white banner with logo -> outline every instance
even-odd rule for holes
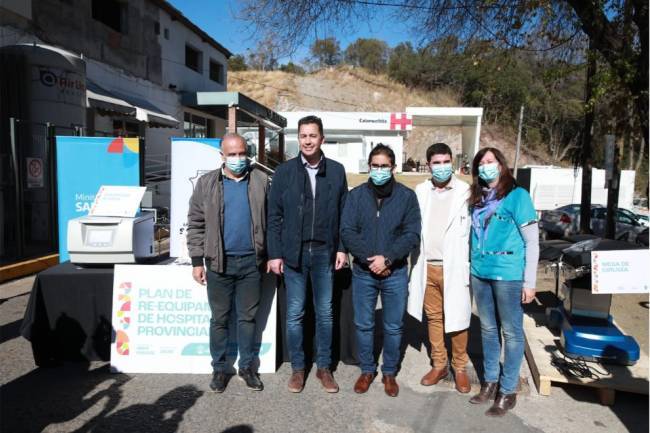
[[[115,337],[111,345],[111,369],[116,372],[139,373],[212,373],[209,343],[210,308],[208,303],[206,287],[195,282],[191,275],[191,267],[180,265],[116,265],[114,275],[112,321]],[[255,346],[259,354],[259,373],[274,373],[276,369],[276,277],[263,273],[262,297],[256,318],[258,330],[256,336]],[[227,357],[228,370],[233,373],[238,354],[237,346],[235,311],[233,308],[229,328],[230,334]]]
[[[650,277],[650,250],[646,249],[631,250],[591,251],[591,261],[592,293],[599,294],[649,293]]]
[[[209,138],[181,138],[171,137],[171,199],[170,222],[170,257],[176,257],[189,262],[186,239],[187,219],[190,198],[199,177],[208,172],[218,168],[223,164],[220,152],[221,139]]]

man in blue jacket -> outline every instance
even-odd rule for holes
[[[305,377],[305,359],[303,347],[303,320],[306,297],[307,278],[311,279],[316,317],[317,363],[317,377],[327,392],[338,392],[338,386],[331,373],[331,351],[333,320],[332,315],[332,269],[339,270],[347,263],[347,255],[339,238],[339,220],[347,192],[347,184],[344,167],[340,164],[325,157],[321,150],[324,138],[321,118],[308,116],[298,120],[300,155],[280,165],[274,174],[268,202],[268,229],[267,234],[269,259],[267,269],[278,275],[284,274],[287,303],[287,339],[292,369],[288,385],[289,391],[298,393],[303,390]]]
[[[361,373],[354,386],[355,393],[365,393],[374,379],[376,370],[373,342],[375,310],[378,295],[381,295],[383,322],[383,358],[382,373],[385,393],[392,397],[397,397],[399,390],[395,377],[399,361],[403,321],[408,294],[408,256],[419,247],[421,226],[420,210],[415,193],[394,179],[395,155],[391,148],[379,143],[369,154],[370,178],[368,182],[353,189],[349,194],[344,208],[341,225],[341,235],[345,246],[354,257],[353,276],[353,296],[354,316]]]

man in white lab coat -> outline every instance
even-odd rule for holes
[[[421,321],[423,306],[427,318],[429,338],[431,345],[432,368],[421,380],[422,385],[431,386],[448,376],[448,355],[444,337],[450,333],[452,349],[451,366],[454,372],[456,388],[460,393],[469,393],[470,382],[465,369],[469,359],[467,352],[468,332],[471,315],[471,302],[469,288],[469,236],[471,224],[469,217],[467,200],[470,186],[453,175],[451,149],[445,143],[436,143],[427,148],[427,161],[432,173],[432,178],[418,185],[416,191],[422,217],[422,232],[420,253],[414,265],[410,279],[408,313]]]

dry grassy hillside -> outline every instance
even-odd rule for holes
[[[238,91],[277,111],[401,111],[408,106],[460,106],[458,97],[450,89],[441,89],[431,92],[409,88],[390,79],[385,75],[373,75],[362,69],[346,66],[336,68],[326,69],[301,76],[277,71],[252,71],[232,72],[228,73],[228,90]],[[408,157],[423,160],[425,149],[433,142],[444,140],[454,148],[460,148],[460,129],[451,127],[435,128],[421,128],[415,127],[405,142],[405,151]],[[514,145],[517,137],[487,123],[481,128],[481,146],[492,146],[502,149],[512,162],[514,155]],[[537,158],[524,150],[520,158],[521,164],[544,162],[541,158]]]

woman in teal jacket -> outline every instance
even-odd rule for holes
[[[485,414],[489,416],[502,416],[516,404],[516,392],[519,380],[519,373],[524,353],[523,313],[522,304],[531,302],[535,296],[536,271],[539,254],[537,217],[529,193],[516,185],[503,154],[496,148],[484,148],[477,153],[472,164],[473,183],[469,203],[472,215],[471,252],[471,285],[480,318],[483,354],[484,378],[480,392],[469,401],[474,404],[485,403],[495,397],[494,403]],[[504,342],[504,364],[500,367],[500,328],[503,332]]]

